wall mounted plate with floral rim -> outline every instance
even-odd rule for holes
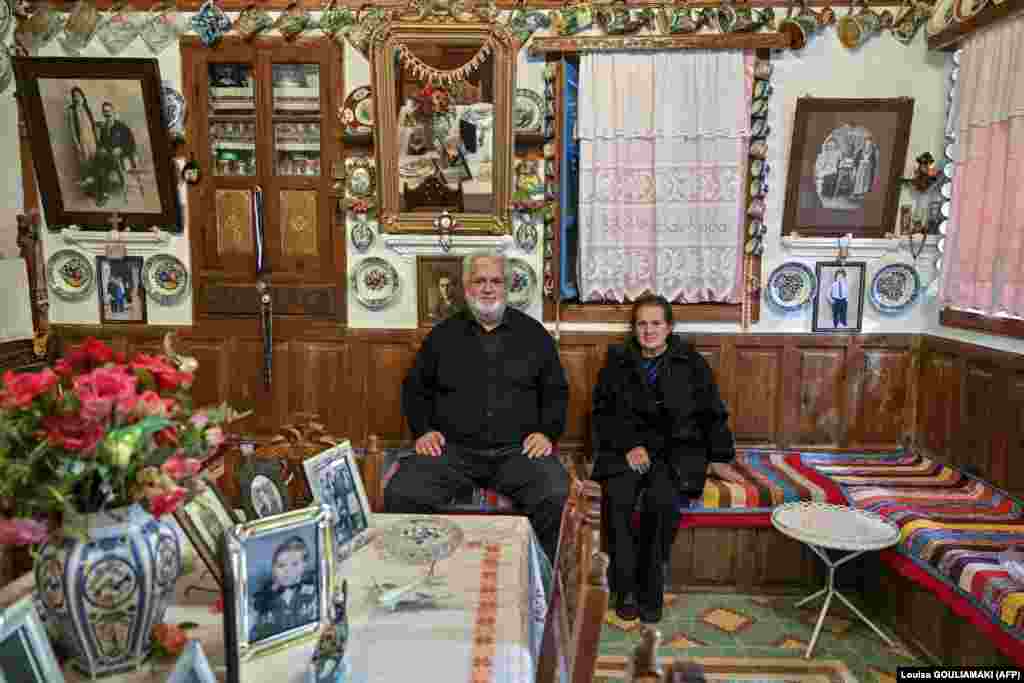
[[[381,310],[389,306],[396,301],[400,291],[400,280],[397,270],[387,261],[378,257],[369,257],[360,261],[353,270],[351,277],[351,287],[357,301],[366,308],[373,311]]]
[[[536,273],[530,264],[521,259],[511,258],[509,262],[512,275],[512,280],[508,288],[508,304],[518,309],[524,309],[528,307],[532,300],[538,285]]]
[[[817,286],[815,274],[807,265],[797,262],[789,262],[781,265],[774,270],[769,278],[766,290],[766,297],[771,304],[784,311],[794,311],[801,308],[814,299]]]
[[[95,285],[95,271],[90,258],[74,250],[66,249],[55,252],[47,262],[47,282],[50,289],[59,299],[70,302],[79,302],[90,296]]]
[[[161,305],[170,306],[179,302],[184,296],[188,290],[188,272],[183,262],[171,254],[157,254],[147,259],[142,270],[142,283],[145,290],[151,299]]]
[[[348,132],[356,134],[373,132],[374,120],[374,111],[372,91],[369,86],[361,86],[350,92],[347,96],[340,112],[341,122]]]
[[[545,104],[541,95],[529,89],[517,89],[514,96],[512,119],[514,132],[539,132],[544,119]]]
[[[921,290],[921,284],[919,276],[915,268],[909,264],[898,263],[885,266],[878,270],[872,279],[869,291],[869,299],[879,312],[890,314],[900,313],[912,305],[917,298]]]

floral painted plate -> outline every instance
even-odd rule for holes
[[[874,306],[882,313],[897,313],[901,312],[911,305],[917,298],[921,289],[920,278],[915,268],[908,264],[901,263],[888,265],[878,270],[872,279],[869,291],[869,297]]]
[[[174,305],[182,299],[188,289],[188,272],[183,262],[171,254],[157,254],[147,259],[144,265],[142,273],[142,283],[145,290],[151,299],[159,304],[166,306]]]
[[[397,299],[400,289],[400,280],[397,270],[384,259],[377,257],[369,257],[360,261],[353,271],[351,278],[351,284],[356,300],[366,308],[374,311],[384,309],[390,305]]]
[[[797,262],[788,262],[777,267],[770,276],[766,290],[766,296],[772,304],[783,310],[790,311],[798,310],[813,299],[817,288],[817,283],[815,275],[807,265]]]
[[[519,309],[526,309],[532,300],[537,286],[537,276],[531,265],[523,260],[512,257],[509,261],[512,273],[512,281],[509,287],[508,296],[508,304]]]
[[[512,116],[513,127],[515,132],[536,132],[540,130],[544,117],[545,104],[540,94],[528,89],[517,89],[515,95]]]
[[[47,282],[50,289],[59,299],[71,302],[81,301],[87,298],[92,292],[95,285],[95,271],[89,257],[70,249],[56,251],[47,262]]]
[[[341,111],[341,121],[350,133],[372,133],[374,124],[374,112],[372,92],[370,86],[362,86],[350,92],[345,101]]]

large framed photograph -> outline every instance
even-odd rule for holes
[[[462,257],[454,256],[420,256],[417,260],[418,318],[420,327],[430,327],[442,321],[463,307]]]
[[[260,519],[280,514],[289,510],[291,506],[290,496],[283,475],[280,463],[272,460],[264,460],[253,457],[239,466],[237,473],[242,506],[249,520]]]
[[[165,683],[219,683],[212,669],[198,640],[190,640],[183,651],[179,656],[173,670]]]
[[[223,544],[223,537],[226,531],[241,522],[226,501],[217,487],[210,481],[206,481],[202,491],[193,496],[189,501],[177,508],[173,514],[200,557],[219,585],[223,583],[223,559],[221,555]]]
[[[64,683],[64,677],[51,646],[47,632],[35,608],[32,595],[27,595],[3,610],[0,620],[0,681],[24,683]]]
[[[303,462],[304,471],[315,502],[328,505],[334,514],[334,537],[336,560],[340,563],[365,544],[369,539],[371,513],[358,466],[350,442],[347,440]]]
[[[256,658],[316,640],[321,629],[330,623],[334,588],[334,558],[332,534],[332,513],[326,505],[304,508],[270,518],[234,526],[225,533],[224,602],[224,622],[228,683],[241,683],[240,670],[243,664]]]
[[[895,230],[900,190],[898,181],[905,163],[913,111],[913,100],[909,98],[883,99],[833,99],[799,98],[797,104],[788,172],[782,231],[784,235],[796,233],[802,236],[839,236],[851,233],[856,237],[880,237]]]
[[[72,225],[108,230],[115,212],[132,229],[148,230],[153,224],[174,232],[180,229],[169,138],[162,117],[161,79],[157,59],[90,59],[17,57],[13,60],[19,95],[23,104],[40,191],[48,224],[53,227]]]
[[[97,294],[99,306],[101,324],[122,323],[146,324],[147,320],[146,295],[143,286],[141,273],[145,258],[141,256],[125,256],[121,258],[111,258],[104,256],[96,256],[96,269],[98,280]]]
[[[863,324],[864,295],[866,274],[866,262],[837,262],[820,262],[816,264],[816,276],[818,287],[812,318],[812,332],[836,333],[860,332]]]

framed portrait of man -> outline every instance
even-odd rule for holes
[[[419,256],[417,263],[418,318],[421,327],[430,327],[442,321],[463,307],[462,258],[455,256]]]
[[[157,59],[96,59],[15,57],[13,63],[23,107],[46,219],[50,227],[77,225],[83,228],[110,229],[112,214],[117,213],[131,229],[147,230],[154,225],[170,231],[180,230],[175,184],[176,173],[172,171],[169,137],[162,118],[161,80]]]
[[[866,262],[837,262],[820,262],[816,264],[816,275],[818,286],[812,317],[812,331],[827,333],[858,333],[862,330],[866,271]]]
[[[143,256],[125,256],[121,258],[112,258],[104,256],[96,256],[97,290],[101,324],[124,323],[132,323],[143,324],[147,322],[146,294],[143,287],[142,274],[144,260]]]
[[[788,171],[782,235],[836,237],[850,233],[857,237],[880,237],[895,230],[900,192],[899,179],[905,164],[914,102],[911,98],[879,99],[839,99],[799,98],[797,104]]]

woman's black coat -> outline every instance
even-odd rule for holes
[[[666,458],[676,473],[681,490],[697,497],[703,490],[708,462],[730,462],[735,454],[733,437],[728,425],[728,411],[720,397],[711,369],[701,354],[692,345],[671,334],[655,389],[648,386],[640,363],[642,359],[637,341],[609,347],[607,361],[600,374],[593,398],[594,447],[596,458],[591,479],[602,480],[629,470],[626,452],[637,446],[644,446],[653,459]]]

